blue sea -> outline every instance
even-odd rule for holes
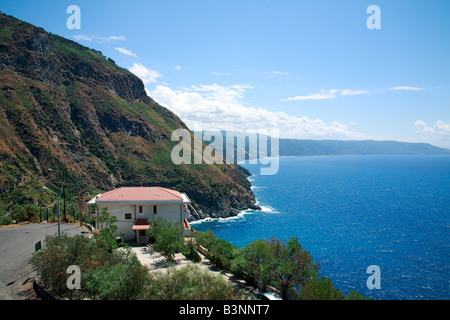
[[[260,175],[260,165],[242,164],[254,175],[249,178],[261,211],[247,210],[235,217],[226,219],[215,219],[211,222],[195,222],[193,227],[200,231],[212,230],[215,234],[236,246],[243,247],[258,239],[278,238],[286,241],[291,237],[297,237],[302,245],[321,266],[320,273],[333,281],[334,285],[346,293],[352,288],[371,298],[391,300],[422,299],[450,299],[450,246],[450,156],[395,155],[383,156],[321,156],[280,158],[279,171],[276,175],[268,176]],[[367,280],[371,274],[367,273],[367,268],[373,264],[380,268],[380,289],[367,289]]]

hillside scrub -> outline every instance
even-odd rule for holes
[[[155,249],[165,254],[169,259],[173,260],[177,252],[182,252],[186,258],[194,262],[199,262],[201,259],[197,252],[194,242],[189,240],[185,242],[185,239],[183,235],[184,229],[179,223],[174,223],[168,220],[159,218],[157,221],[148,220],[153,226],[148,232],[149,241]]]
[[[207,270],[203,270],[194,265],[185,267],[179,270],[172,268],[166,273],[149,273],[147,268],[140,263],[134,253],[128,248],[122,248],[111,251],[107,241],[101,237],[90,239],[81,235],[72,236],[62,233],[60,237],[56,236],[47,236],[44,247],[34,254],[30,262],[36,269],[42,283],[53,293],[63,298],[70,299],[119,300],[134,300],[149,299],[164,300],[168,299],[225,300],[245,298],[243,294],[232,288],[229,282]],[[81,286],[80,290],[68,290],[67,283],[70,275],[67,271],[68,267],[74,265],[80,268]]]
[[[215,275],[210,271],[201,269],[198,265],[188,265],[180,269],[177,269],[173,267],[169,268],[166,273],[159,272],[151,274],[151,278],[146,293],[145,299],[158,300],[240,300],[246,298],[243,293],[232,288],[230,284],[220,275]]]
[[[175,165],[171,159],[171,152],[176,144],[171,138],[173,131],[188,128],[180,118],[148,96],[143,81],[127,70],[117,65],[97,50],[86,47],[9,16],[0,15],[0,154],[0,200],[9,208],[16,204],[53,203],[53,194],[41,192],[44,185],[53,190],[59,190],[64,180],[66,200],[83,205],[95,195],[124,185],[159,186],[179,190],[187,194],[194,208],[193,217],[199,219],[209,216],[230,217],[245,209],[258,209],[244,169],[234,164]]]
[[[263,287],[270,286],[280,290],[283,299],[319,300],[368,299],[352,289],[347,296],[332,284],[331,279],[321,276],[319,272],[320,268],[319,264],[314,262],[310,253],[302,248],[297,238],[292,238],[287,242],[274,238],[266,240],[256,240],[244,248],[238,248],[226,241],[216,237],[212,231],[208,230],[207,232],[195,232],[196,244],[207,249],[207,257],[215,264],[230,271],[237,277],[243,279],[252,284],[259,282],[263,283]]]
[[[148,272],[139,262],[131,250],[115,250],[111,252],[104,242],[90,239],[81,235],[72,236],[62,233],[60,237],[56,236],[47,236],[43,248],[33,255],[30,263],[36,268],[42,282],[46,286],[54,293],[62,297],[70,299],[138,299],[142,293],[142,285],[148,281]],[[68,277],[67,268],[72,265],[79,266],[81,274],[81,290],[69,290],[67,286]]]

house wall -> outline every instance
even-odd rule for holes
[[[98,203],[99,208],[107,207],[110,214],[115,216],[117,219],[116,225],[119,233],[123,233],[125,236],[125,240],[133,240],[137,232],[131,229],[135,223],[136,219],[146,219],[155,221],[159,218],[164,218],[174,222],[182,223],[183,220],[180,221],[180,210],[182,209],[182,205],[178,204],[162,205],[157,205],[157,214],[153,214],[153,205],[142,205],[142,213],[139,212],[139,205],[111,205],[103,206]],[[126,214],[131,214],[131,220],[124,219]],[[184,212],[181,217],[184,218]]]
[[[134,206],[130,205],[115,205],[103,206],[99,205],[99,208],[107,207],[110,214],[116,217],[118,221],[114,224],[118,227],[118,232],[125,234],[125,239],[130,240],[134,239],[135,234],[132,228],[135,222],[135,210]],[[131,219],[129,220],[125,219],[125,214],[131,214]]]

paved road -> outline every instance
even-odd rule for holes
[[[28,263],[35,251],[35,244],[40,241],[44,247],[46,235],[57,235],[57,223],[41,223],[0,229],[0,300],[21,300],[27,298],[23,294],[24,291],[29,289],[34,279],[35,273],[31,265]],[[88,230],[74,224],[61,224],[61,231],[72,235],[79,234]]]

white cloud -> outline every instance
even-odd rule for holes
[[[337,89],[332,89],[328,90],[320,89],[320,93],[317,93],[304,96],[298,96],[290,98],[283,99],[280,101],[297,101],[312,100],[316,100],[333,99],[341,95],[342,96],[354,96],[362,94],[368,94],[371,92],[367,90],[353,90],[345,89],[341,90]]]
[[[401,91],[420,91],[424,89],[422,88],[407,86],[395,86],[397,87],[390,88],[390,90]]]
[[[446,137],[450,138],[450,124],[448,124],[440,120],[436,121],[436,123],[432,126],[428,126],[425,122],[421,120],[417,120],[414,124],[418,133],[425,135],[440,136]]]
[[[269,72],[262,72],[265,74],[276,75],[280,75],[287,76],[290,74],[286,72],[275,71],[271,71]]]
[[[353,90],[345,89],[341,90],[337,89],[332,89],[328,90],[320,89],[320,93],[313,94],[301,96],[297,96],[284,99],[280,100],[283,101],[295,101],[316,100],[333,99],[340,95],[345,96],[349,96],[365,94],[369,94],[370,92],[366,90]]]
[[[114,49],[122,53],[123,54],[130,56],[138,58],[136,57],[138,56],[129,50],[125,48],[118,47]]]
[[[319,93],[301,96],[290,97],[285,99],[281,99],[281,101],[296,101],[315,100],[333,99],[337,96],[334,94],[338,91],[336,89],[332,89],[328,91],[322,89],[320,90],[321,92]]]
[[[316,138],[353,139],[362,138],[361,134],[350,131],[347,125],[337,122],[327,123],[319,119],[310,119],[306,117],[295,117],[280,111],[273,112],[263,108],[248,107],[243,105],[240,100],[247,89],[253,89],[248,85],[223,86],[214,84],[194,86],[180,90],[173,90],[166,86],[158,85],[150,94],[154,99],[174,112],[192,129],[195,122],[201,122],[205,130],[215,130],[219,129],[226,130],[268,130],[279,129],[281,137],[300,138]]]
[[[421,120],[418,120],[414,123],[417,133],[429,142],[443,147],[450,148],[450,123],[446,123],[441,120],[437,120],[435,124],[432,126],[427,125],[427,123]]]
[[[187,89],[188,91],[190,90],[198,92],[202,92],[204,97],[207,99],[214,101],[230,102],[237,103],[237,99],[242,98],[244,93],[246,89],[254,89],[249,85],[232,85],[227,87],[216,84],[211,85],[206,85],[192,86],[192,89]]]
[[[91,41],[99,43],[120,41],[124,41],[127,39],[123,36],[98,36],[78,35],[74,35],[72,36],[75,40],[79,41],[83,40],[84,41]]]
[[[374,91],[364,90],[336,89],[332,89],[328,90],[320,89],[320,93],[311,94],[307,95],[291,97],[280,100],[283,101],[295,101],[316,100],[334,99],[340,96],[347,96],[364,95],[369,94],[373,92],[384,92],[388,90],[395,91],[420,91],[424,88],[405,86],[397,86],[387,89],[382,89]]]
[[[133,73],[140,78],[141,78],[145,85],[146,84],[153,83],[157,82],[157,78],[162,77],[162,73],[161,75],[157,70],[147,69],[146,67],[139,63],[134,63],[133,66],[129,70]]]
[[[104,37],[103,39],[107,41],[124,41],[127,39],[123,36],[110,36],[108,37]]]
[[[215,72],[211,72],[212,75],[221,76],[230,76],[231,74],[232,73],[227,73]]]
[[[174,67],[176,70],[181,70],[181,66],[178,66],[178,65]]]
[[[341,95],[356,95],[369,94],[370,92],[366,90],[353,90],[343,89],[345,90],[341,90]]]
[[[80,41],[82,40],[87,41],[93,41],[93,40],[90,36],[84,35],[74,35],[72,36],[75,40]]]

